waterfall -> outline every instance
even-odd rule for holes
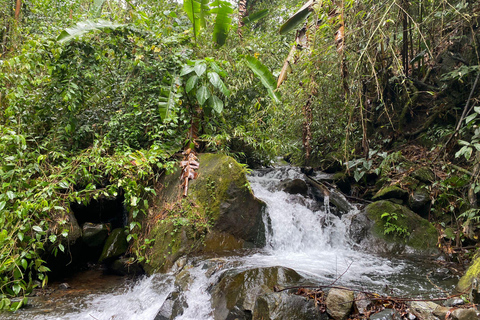
[[[351,246],[347,234],[349,218],[355,211],[345,214],[341,217],[334,215],[327,197],[322,205],[310,197],[289,194],[279,189],[280,182],[285,179],[305,179],[298,168],[284,167],[280,169],[255,171],[249,178],[255,196],[267,203],[267,209],[264,216],[267,244],[264,249],[247,251],[247,255],[233,256],[219,259],[221,263],[213,259],[202,260],[198,258],[185,267],[183,271],[191,279],[180,289],[174,271],[170,274],[158,274],[138,280],[110,290],[84,295],[74,299],[67,298],[58,302],[58,306],[52,311],[44,313],[42,309],[28,308],[15,314],[0,314],[0,319],[18,319],[33,318],[43,320],[61,319],[136,320],[154,320],[167,299],[172,292],[177,292],[181,298],[182,313],[174,319],[181,320],[212,320],[214,311],[211,302],[210,288],[216,284],[222,273],[228,270],[245,270],[252,268],[281,266],[291,268],[314,284],[323,285],[334,283],[360,289],[381,292],[386,285],[402,293],[412,293],[414,288],[421,292],[429,289],[424,273],[408,262],[396,259],[388,259],[355,250]]]

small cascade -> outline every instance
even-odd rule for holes
[[[15,319],[32,318],[44,320],[61,319],[102,319],[107,320],[140,319],[145,320],[166,319],[158,316],[172,296],[180,307],[175,320],[212,320],[216,311],[212,306],[212,289],[223,275],[248,270],[280,267],[289,268],[312,284],[325,285],[333,284],[381,293],[387,285],[396,294],[413,294],[413,288],[419,293],[431,289],[424,276],[424,272],[408,262],[394,259],[388,259],[353,250],[347,235],[349,216],[355,212],[347,213],[340,217],[330,208],[328,196],[320,205],[312,197],[286,193],[279,189],[280,181],[287,179],[305,179],[298,168],[283,167],[279,169],[255,171],[249,178],[254,195],[267,203],[265,218],[267,246],[261,250],[251,250],[240,256],[231,255],[227,258],[202,260],[200,257],[188,262],[182,270],[176,273],[146,277],[134,283],[110,291],[87,295],[82,297],[60,302],[54,311],[43,315],[41,311],[27,309],[4,319]],[[185,281],[178,279],[184,276]]]

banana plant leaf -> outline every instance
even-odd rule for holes
[[[280,34],[285,34],[295,29],[300,23],[304,22],[307,17],[313,9],[313,5],[315,4],[316,0],[310,0],[292,16],[281,26],[279,30]]]
[[[277,86],[277,82],[275,78],[265,65],[264,65],[258,60],[252,56],[244,56],[248,66],[260,80],[268,92],[269,96],[273,99],[275,103],[280,103],[279,93],[275,91]]]
[[[76,26],[72,28],[67,28],[61,32],[59,36],[57,37],[57,41],[62,42],[66,42],[78,36],[81,36],[85,34],[95,30],[110,29],[112,30],[126,26],[125,24],[118,24],[105,20],[99,20],[95,22],[94,21],[86,20],[88,21],[78,22]]]
[[[183,8],[192,24],[194,34],[195,42],[201,28],[206,26],[206,22],[205,18],[209,13],[210,9],[208,4],[209,0],[183,0]]]
[[[256,21],[261,19],[265,17],[269,14],[269,10],[268,9],[264,9],[259,11],[258,11],[247,16],[242,19],[245,25]]]
[[[234,12],[231,3],[227,1],[217,0],[211,3],[212,8],[210,12],[216,14],[216,16],[213,33],[213,41],[221,46],[225,43],[231,24],[232,20],[231,15]]]

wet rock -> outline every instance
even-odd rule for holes
[[[71,288],[71,287],[68,283],[64,282],[64,283],[59,284],[58,288],[61,290],[66,290]]]
[[[402,319],[400,313],[397,311],[393,309],[386,309],[382,311],[375,314],[371,315],[369,319],[372,320],[400,320]]]
[[[424,189],[420,188],[416,190],[409,197],[408,204],[411,209],[415,212],[419,214],[421,217],[426,218],[428,217],[430,204],[430,195],[428,191]]]
[[[449,313],[451,308],[440,306],[439,306],[433,311],[433,315],[439,318],[440,319],[446,319],[447,313]]]
[[[327,312],[334,320],[345,320],[350,314],[353,305],[354,297],[354,292],[350,290],[340,289],[336,288],[332,288],[328,293],[326,300]]]
[[[351,218],[348,230],[349,238],[355,242],[355,243],[359,244],[368,237],[370,228],[374,223],[366,216],[365,212],[360,212],[349,217]]]
[[[327,320],[328,318],[327,313],[321,313],[313,300],[308,300],[303,297],[289,294],[285,292],[278,293],[270,293],[264,294],[258,297],[255,303],[253,314],[253,319],[271,320],[278,319],[284,319],[307,320],[315,319],[320,320]],[[238,318],[241,319],[252,319],[250,318]],[[231,320],[235,318],[227,318]]]
[[[183,295],[178,292],[172,292],[168,296],[154,319],[155,320],[172,320],[179,316],[183,315],[184,311],[188,306]]]
[[[372,300],[368,299],[366,294],[362,293],[358,293],[355,298],[355,299],[354,303],[356,310],[358,310],[359,314],[365,314],[367,311],[367,307],[370,305],[371,301]]]
[[[455,309],[451,314],[451,318],[454,320],[478,320],[480,317],[480,313],[474,309]]]
[[[471,263],[466,272],[461,278],[458,283],[456,290],[462,293],[468,293],[470,298],[471,302],[476,303],[480,303],[480,250],[477,250],[477,254],[474,257]]]
[[[121,258],[114,260],[109,267],[110,272],[117,275],[124,276],[130,275],[132,276],[136,276],[140,275],[144,273],[143,269],[139,263],[131,263],[128,258],[124,257],[121,257]]]
[[[269,267],[267,268],[257,268],[243,271],[235,270],[225,272],[220,278],[218,282],[212,289],[212,308],[214,308],[214,317],[216,320],[221,319],[233,319],[243,314],[239,319],[247,319],[249,314],[253,313],[257,297],[266,293],[270,293],[275,285],[286,286],[290,284],[298,283],[303,278],[292,269],[281,267]],[[272,300],[269,297],[268,301]]]
[[[82,239],[87,246],[92,247],[97,247],[103,245],[108,236],[108,227],[104,224],[97,224],[86,222],[82,228],[83,234]]]
[[[433,315],[434,311],[439,307],[441,307],[439,305],[432,302],[426,301],[414,301],[410,303],[410,307],[411,311],[418,319],[427,320],[438,320],[438,318],[437,317]]]
[[[290,194],[299,194],[307,197],[308,187],[305,181],[300,179],[286,179],[281,181],[278,187],[278,189]]]
[[[402,201],[406,201],[408,198],[408,192],[405,190],[397,186],[390,186],[383,188],[376,193],[372,198],[372,200],[376,201],[378,200],[397,199]]]
[[[266,204],[254,197],[246,177],[244,168],[237,163],[233,158],[218,154],[203,154],[199,156],[200,167],[198,171],[198,178],[190,181],[188,194],[187,198],[181,197],[180,178],[180,170],[173,174],[166,176],[162,182],[164,186],[162,192],[151,207],[162,208],[167,204],[174,209],[167,218],[158,222],[147,236],[147,238],[156,240],[152,250],[152,256],[149,263],[144,265],[145,270],[150,273],[157,271],[166,271],[173,266],[176,260],[185,255],[203,253],[220,254],[228,250],[256,247],[261,247],[265,245],[265,226],[263,222],[263,212]],[[209,221],[210,227],[198,228],[188,217],[196,217]]]
[[[461,305],[462,305],[466,302],[463,299],[459,298],[451,298],[447,300],[446,300],[444,304],[447,307],[453,307]]]
[[[66,219],[68,227],[68,231],[67,242],[70,244],[75,243],[82,235],[82,230],[79,225],[77,221],[77,220],[73,214],[70,213],[66,215]]]
[[[107,239],[104,246],[102,253],[99,259],[99,262],[102,262],[118,257],[123,254],[127,251],[128,245],[125,234],[123,228],[114,229]]]
[[[436,246],[438,236],[437,231],[431,223],[416,214],[406,207],[384,200],[369,204],[365,209],[365,214],[373,223],[370,227],[366,245],[380,253],[396,253],[394,254],[409,252],[421,254],[438,254]],[[382,217],[386,213],[395,217],[388,221],[386,216]],[[384,233],[389,226],[392,227],[390,232]],[[393,226],[387,224],[389,221]]]

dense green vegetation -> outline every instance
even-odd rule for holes
[[[443,228],[454,230],[448,237],[457,245],[476,243],[480,217],[476,196],[479,191],[480,131],[479,83],[480,66],[479,7],[478,1],[454,0],[325,1],[249,0],[245,9],[227,1],[185,0],[183,5],[174,1],[48,0],[0,0],[0,309],[19,309],[25,300],[10,301],[13,296],[26,297],[35,286],[47,284],[49,268],[42,259],[44,251],[64,251],[68,236],[68,216],[71,202],[87,203],[96,198],[111,198],[123,194],[130,218],[128,226],[133,258],[141,260],[141,218],[147,211],[155,180],[176,166],[175,154],[190,145],[199,151],[225,152],[252,166],[267,165],[276,156],[285,156],[296,164],[344,171],[359,196],[370,198],[376,187],[371,182],[380,176],[385,185],[399,180],[407,169],[426,165],[435,171],[431,217]]]

